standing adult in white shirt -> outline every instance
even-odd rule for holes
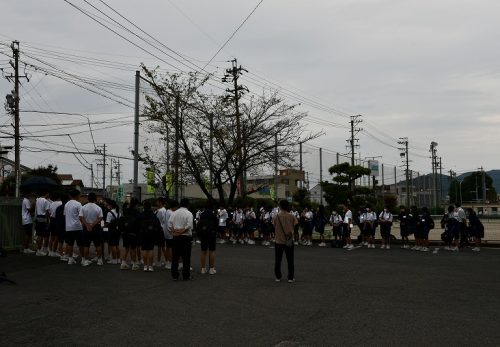
[[[30,195],[25,193],[23,198],[22,205],[22,225],[24,232],[24,236],[22,246],[23,244],[23,254],[32,254],[35,252],[30,249],[30,246],[32,241],[33,231],[33,223],[32,214],[34,210],[34,207],[29,199]]]
[[[36,256],[44,256],[48,255],[48,247],[49,235],[48,224],[50,201],[47,199],[49,195],[48,192],[43,192],[40,197],[36,199],[35,208],[36,221],[35,228],[37,239],[37,249]]]
[[[102,235],[101,221],[103,218],[103,210],[96,203],[96,197],[95,193],[90,193],[88,196],[88,203],[83,206],[80,212],[80,220],[83,226],[83,243],[84,251],[82,259],[82,266],[89,266],[91,263],[89,259],[89,252],[90,244],[93,243],[96,249],[97,257],[97,265],[102,266],[103,264],[101,242],[101,233]]]
[[[68,261],[68,265],[71,265],[77,263],[73,257],[73,247],[75,242],[80,249],[80,253],[82,256],[83,252],[82,241],[83,227],[80,220],[80,215],[82,207],[81,203],[79,201],[80,193],[77,189],[70,192],[70,200],[64,205],[65,227],[66,230],[65,235],[66,249],[65,254],[60,259],[64,261]]]
[[[173,280],[178,280],[179,276],[179,259],[182,258],[183,262],[182,276],[184,280],[190,280],[191,245],[193,225],[193,215],[187,208],[189,203],[188,199],[185,198],[180,201],[180,207],[171,216],[168,223],[173,236],[172,261],[172,267],[171,272]]]

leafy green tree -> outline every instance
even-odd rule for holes
[[[340,163],[329,168],[329,172],[333,175],[333,183],[329,182],[322,182],[323,189],[327,203],[332,207],[336,207],[343,204],[349,203],[355,207],[354,205],[363,204],[369,201],[370,204],[374,203],[373,190],[365,187],[361,187],[355,188],[354,185],[355,180],[366,175],[370,175],[371,170],[357,165],[352,166],[348,163]]]
[[[456,202],[460,201],[460,193],[463,201],[474,201],[477,199],[483,200],[483,187],[482,172],[474,172],[464,178],[461,184],[457,179],[453,180],[450,185],[449,190],[450,202]],[[497,194],[496,190],[493,185],[493,180],[490,176],[486,174],[485,176],[486,190],[486,201],[497,201]],[[475,194],[477,189],[477,195]]]
[[[41,176],[51,178],[55,182],[60,185],[61,181],[58,176],[57,172],[58,168],[50,163],[47,167],[40,166],[40,167],[31,170],[21,176],[21,183],[25,182],[25,181],[31,177],[37,176]],[[13,196],[15,193],[15,178],[14,174],[7,176],[0,187],[0,195],[9,196]]]

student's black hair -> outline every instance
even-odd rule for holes
[[[288,200],[283,199],[285,200],[281,200],[279,203],[280,208],[284,210],[289,212],[290,210],[290,205],[288,201]]]
[[[152,206],[151,208],[151,203],[148,201],[144,201],[143,206],[144,211],[148,211],[151,210]]]
[[[169,204],[170,208],[174,208],[179,206],[179,202],[177,200],[173,199],[169,201]]]
[[[69,199],[69,198],[68,194],[64,193],[62,194],[61,195],[61,201],[63,205],[67,203]]]
[[[75,189],[73,190],[71,190],[69,194],[71,198],[75,199],[79,197],[80,195],[80,191],[79,191]]]
[[[428,208],[424,206],[424,207],[421,208],[421,212],[424,213],[429,213],[429,212]]]
[[[459,202],[455,202],[455,206],[456,208],[461,207],[461,203]]]
[[[163,197],[159,197],[157,200],[157,202],[161,203],[164,207],[166,204],[166,199]]]
[[[448,208],[448,213],[450,213],[454,211],[455,209],[456,208],[452,205],[451,204]]]
[[[97,198],[95,193],[92,192],[88,194],[88,201],[94,203],[96,202]]]
[[[189,206],[189,199],[185,198],[182,198],[180,202],[180,206],[186,208]]]
[[[60,198],[60,194],[57,192],[53,192],[50,194],[51,200],[53,200],[54,201],[59,199]]]

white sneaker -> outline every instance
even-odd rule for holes
[[[242,246],[245,242],[243,240],[239,240],[239,242]]]
[[[449,251],[451,250],[449,246],[446,246],[445,245],[444,250]]]
[[[87,267],[91,265],[91,261],[87,260],[82,260],[82,266]]]
[[[385,249],[386,247],[385,243],[384,245],[383,243],[380,248],[381,249]]]
[[[202,274],[206,274],[207,273],[207,269],[206,268],[202,268],[200,273]]]
[[[368,246],[368,242],[362,242],[363,247],[364,246]]]
[[[420,251],[427,252],[429,251],[429,248],[426,247],[422,247],[420,250]]]
[[[312,241],[309,240],[306,245],[308,246],[312,246]]]
[[[154,267],[152,266],[148,266],[148,272],[154,272]]]
[[[99,258],[97,261],[97,265],[100,266],[104,265],[103,264],[103,262],[102,258]]]
[[[210,268],[209,271],[210,276],[211,275],[215,275],[216,273],[216,272],[215,268]]]
[[[226,240],[222,239],[222,241],[221,239],[219,243],[221,244],[225,244],[226,242]]]
[[[171,268],[171,262],[170,261],[166,263],[165,268],[165,269],[170,270]]]
[[[23,250],[23,253],[26,254],[33,254],[36,252],[28,248],[27,248]]]
[[[343,249],[345,249],[349,248],[349,245],[347,244],[343,246]]]
[[[355,249],[354,248],[353,244],[349,244],[347,247],[348,251],[349,250]]]
[[[181,271],[183,268],[183,263],[179,263],[178,266],[178,271]]]
[[[35,255],[38,256],[44,256],[47,254],[43,254],[45,253],[41,250],[37,250]]]
[[[63,261],[68,262],[70,258],[69,258],[67,255],[64,255],[60,257],[60,260]],[[71,258],[72,259],[74,260],[74,258]]]
[[[386,249],[389,250],[391,248],[390,245],[386,245]]]
[[[322,247],[326,247],[326,243],[322,242],[317,246]]]
[[[75,259],[72,257],[68,257],[67,265],[68,263],[68,265],[72,265],[76,263]]]
[[[135,271],[139,269],[139,264],[137,263],[133,263],[132,266],[132,270]]]
[[[123,260],[120,266],[120,269],[123,270],[130,269],[129,265],[124,261]]]
[[[475,247],[471,249],[472,251],[476,252],[480,252],[480,247]]]
[[[459,248],[455,246],[456,247],[452,247],[450,250],[454,252],[458,252],[459,250]]]
[[[114,259],[110,259],[105,262],[108,264],[116,264],[116,260]]]
[[[249,239],[247,243],[250,245],[255,245],[255,241],[251,239]]]
[[[297,246],[300,244],[296,241],[294,241],[294,245]]]
[[[144,266],[143,271],[146,272],[148,271],[148,266]]]
[[[92,262],[97,262],[98,261],[98,257],[96,256],[92,258],[91,261]]]

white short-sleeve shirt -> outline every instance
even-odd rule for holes
[[[43,197],[41,197],[36,199],[35,210],[36,215],[39,216],[45,216],[47,211],[48,211],[50,206],[50,202],[46,199]]]
[[[64,207],[64,213],[65,219],[66,231],[72,231],[83,230],[83,228],[79,218],[82,207],[81,203],[75,200],[69,200]]]
[[[62,201],[55,201],[51,203],[50,202],[49,211],[51,219],[56,217],[56,209],[60,206],[62,205]]]
[[[32,221],[32,217],[30,212],[31,204],[30,200],[28,198],[24,198],[22,204],[22,225],[25,225],[30,224],[34,221]]]
[[[96,204],[92,202],[88,202],[90,203],[85,204],[80,211],[79,217],[83,217],[83,218],[86,223],[92,223],[96,222],[98,218],[103,218],[103,212],[101,208]]]

